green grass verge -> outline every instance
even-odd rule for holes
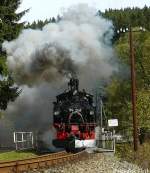
[[[27,151],[12,151],[10,152],[0,153],[0,163],[2,161],[6,161],[19,160],[29,158],[38,156],[35,154],[35,153]]]

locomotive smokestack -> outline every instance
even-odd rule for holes
[[[72,91],[73,91],[77,90],[78,92],[79,88],[79,82],[78,78],[72,77],[69,82],[68,85],[69,89]]]

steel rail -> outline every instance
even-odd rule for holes
[[[0,173],[19,173],[36,169],[36,170],[49,168],[50,166],[54,166],[54,165],[62,163],[66,161],[74,160],[80,158],[83,154],[84,156],[85,151],[83,151],[75,154],[63,152],[60,152],[52,154],[45,155],[32,158],[21,160],[11,161],[5,162],[1,162],[0,165]]]

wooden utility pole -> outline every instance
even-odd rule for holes
[[[133,38],[132,29],[130,26],[129,31],[129,37],[130,47],[130,51],[131,67],[131,78],[132,94],[132,108],[133,124],[133,133],[134,147],[134,151],[137,151],[138,149],[138,137],[137,122],[136,104],[136,80],[135,65],[134,51],[133,44]]]

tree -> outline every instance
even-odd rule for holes
[[[137,111],[139,126],[141,128],[146,128],[150,129],[150,103],[149,105],[150,97],[150,90],[146,90],[142,89],[142,90],[138,92],[137,103]]]
[[[115,79],[113,79],[111,83],[106,89],[106,91],[108,99],[106,103],[106,113],[109,118],[117,118],[119,122],[119,126],[118,126],[117,130],[121,133],[128,136],[132,134],[132,128],[131,130],[132,124],[131,108],[130,85],[130,81],[126,79],[127,80],[125,80],[117,78]]]
[[[108,99],[107,104],[106,102],[107,107],[107,111],[110,117],[114,116],[119,119],[119,125],[118,130],[121,130],[126,129],[127,135],[132,135],[132,130],[131,97],[131,91],[130,68],[130,63],[129,38],[128,33],[124,33],[124,34],[120,36],[118,40],[116,41],[114,46],[118,55],[118,58],[125,68],[122,68],[122,65],[120,65],[120,78],[119,75],[112,80],[111,84],[107,87],[106,91]],[[150,120],[149,116],[150,114],[150,92],[149,88],[150,84],[150,65],[149,61],[150,53],[150,32],[146,31],[147,32],[137,32],[133,33],[133,35],[134,41],[133,41],[135,57],[136,67],[136,76],[137,98],[137,111],[139,127],[146,128],[150,128],[150,124],[149,126]],[[133,28],[134,31],[137,28]]]
[[[14,101],[17,96],[18,96],[20,92],[18,91],[18,87],[15,87],[14,84],[13,80],[9,77],[9,79],[5,78],[1,81],[0,79],[0,108],[4,110],[7,108],[8,101]]]
[[[48,19],[47,19],[43,21],[41,20],[31,22],[33,23],[29,23],[25,26],[26,30],[28,28],[34,29],[38,29],[42,30],[43,27],[49,23],[53,23],[57,21],[56,20],[55,18],[50,19],[52,18]],[[56,18],[60,20],[56,22],[58,22],[62,19],[60,18]]]
[[[112,20],[112,21],[114,25],[117,29],[123,27],[129,27],[127,26],[132,25],[134,27],[138,26],[142,26],[146,28],[146,29],[150,29],[150,22],[149,18],[150,14],[150,7],[145,6],[145,7],[141,9],[137,7],[133,8],[127,8],[118,10],[116,9],[113,10],[113,9],[106,10],[104,13],[98,13],[106,18]]]
[[[20,18],[29,10],[25,10],[19,13],[16,13],[16,11],[21,3],[21,0],[1,0],[0,3],[0,109],[1,109],[5,110],[9,101],[14,101],[17,96],[18,96],[20,92],[19,93],[18,87],[14,86],[14,83],[8,71],[6,64],[6,56],[5,52],[3,52],[2,48],[2,44],[4,40],[6,40],[10,41],[16,38],[24,26],[24,23],[19,23]]]

